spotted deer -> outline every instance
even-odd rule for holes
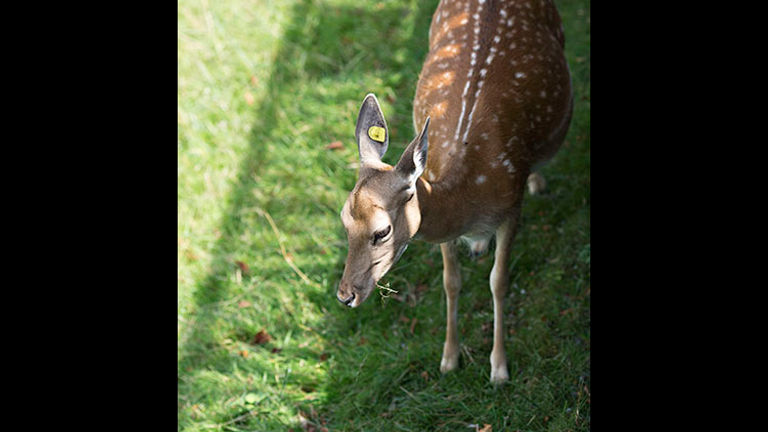
[[[457,324],[458,297],[461,281],[457,240],[465,239],[473,256],[484,253],[495,234],[494,264],[490,273],[490,289],[493,297],[494,329],[490,381],[497,384],[509,379],[504,343],[503,305],[509,282],[509,255],[518,225],[526,183],[531,194],[543,190],[546,182],[534,169],[551,158],[559,148],[569,127],[573,105],[570,72],[564,54],[564,33],[559,15],[551,0],[494,1],[490,0],[442,0],[434,13],[429,32],[429,51],[418,80],[413,106],[414,128],[418,133],[394,166],[381,162],[390,138],[385,118],[376,97],[369,93],[364,99],[358,115],[355,132],[359,153],[360,165],[357,183],[339,213],[348,237],[349,247],[343,274],[338,286],[337,299],[347,306],[357,307],[370,295],[380,278],[391,268],[414,238],[440,244],[443,261],[443,281],[447,307],[447,323],[440,370],[444,373],[458,368],[459,355]]]

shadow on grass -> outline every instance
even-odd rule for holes
[[[192,300],[195,311],[194,320],[182,329],[184,333],[178,361],[179,375],[199,370],[231,371],[231,360],[217,343],[216,328],[220,315],[221,304],[231,297],[229,277],[235,264],[233,256],[244,248],[238,237],[252,228],[242,216],[247,209],[260,208],[271,214],[277,223],[296,206],[312,208],[311,202],[300,202],[306,198],[285,195],[270,189],[273,185],[260,181],[260,174],[271,161],[271,145],[285,146],[286,138],[277,126],[283,119],[287,104],[303,102],[290,98],[296,86],[307,80],[329,80],[333,82],[355,82],[356,92],[338,99],[329,99],[324,103],[341,107],[349,102],[350,96],[357,107],[365,94],[378,89],[364,78],[370,74],[406,77],[392,86],[399,96],[390,101],[395,111],[387,114],[392,125],[392,134],[403,142],[393,143],[387,159],[398,156],[412,134],[410,115],[415,81],[427,50],[428,28],[437,0],[425,1],[413,0],[409,8],[391,6],[386,2],[370,7],[315,1],[301,1],[292,9],[290,22],[282,37],[263,98],[258,103],[247,154],[243,155],[237,178],[231,188],[230,203],[218,228],[221,235],[210,252],[210,272],[197,284]],[[332,265],[305,264],[302,268],[315,281],[324,279],[324,291],[309,291],[307,298],[331,316],[333,324],[350,329],[359,319],[338,306],[334,297],[335,286],[343,266],[344,254],[339,254]],[[264,280],[285,278],[287,265],[258,269],[258,276]],[[355,179],[354,171],[346,170],[341,178],[330,181],[341,189],[350,189]],[[329,213],[319,208],[306,210],[312,218],[336,217],[337,212]],[[308,181],[286,171],[280,181],[293,182]],[[318,99],[325,97],[324,88],[317,88],[314,97]],[[316,46],[333,47],[330,52],[317,53]],[[353,134],[354,124],[349,124],[349,136]],[[272,234],[265,242],[276,243]],[[307,357],[318,354],[305,349]]]

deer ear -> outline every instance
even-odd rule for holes
[[[395,169],[402,174],[412,186],[424,171],[427,162],[428,140],[428,127],[431,119],[428,116],[420,133],[408,146],[401,157]]]
[[[365,98],[360,109],[356,125],[355,136],[358,144],[359,154],[361,162],[368,160],[373,160],[380,161],[387,149],[389,140],[389,134],[384,117],[377,99],[374,94],[369,93]]]

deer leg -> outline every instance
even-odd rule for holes
[[[456,242],[447,242],[440,245],[443,258],[443,276],[444,288],[446,295],[447,315],[446,336],[440,368],[440,372],[444,373],[458,368],[459,352],[458,336],[457,329],[458,307],[458,295],[461,288],[461,278]]]
[[[540,193],[544,191],[546,187],[546,182],[543,176],[537,172],[534,172],[528,175],[527,184],[529,191],[531,195],[535,195]]]
[[[500,225],[496,232],[496,245],[494,263],[490,276],[490,286],[493,298],[494,320],[494,338],[493,347],[490,358],[491,368],[491,382],[497,384],[507,381],[509,377],[507,366],[507,360],[504,345],[503,307],[504,299],[509,286],[509,270],[508,265],[512,242],[516,233],[518,217],[520,211],[519,206],[513,215]]]

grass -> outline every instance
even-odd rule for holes
[[[358,108],[364,94],[375,91],[386,115],[392,138],[385,161],[393,163],[413,136],[411,110],[417,76],[426,53],[428,25],[437,1],[300,0],[265,2],[191,0],[178,4],[178,430],[188,431],[411,430],[468,431],[488,423],[495,430],[588,430],[590,426],[590,382],[589,1],[557,1],[566,29],[566,48],[576,95],[573,121],[563,149],[542,171],[549,184],[546,194],[526,198],[521,228],[512,251],[512,288],[506,301],[510,382],[498,389],[489,384],[492,310],[488,278],[493,258],[462,259],[463,284],[459,308],[462,351],[460,370],[443,376],[438,372],[445,327],[445,302],[441,282],[441,258],[438,246],[416,241],[383,280],[400,293],[386,298],[371,298],[357,310],[344,309],[335,299],[335,287],[342,272],[347,244],[337,213],[356,180],[357,149],[352,137]],[[329,151],[325,146],[339,139],[344,148]]]

